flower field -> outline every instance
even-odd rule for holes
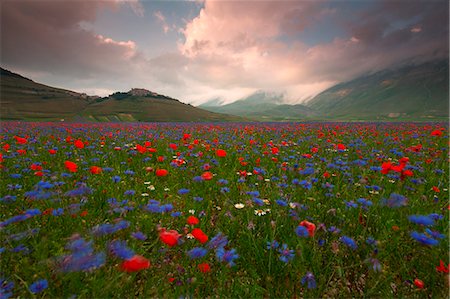
[[[91,124],[2,122],[0,141],[0,241],[0,298],[28,297],[51,298],[208,297],[277,298],[308,297],[447,297],[449,290],[449,152],[448,125],[440,123],[238,123],[226,124],[188,123]]]

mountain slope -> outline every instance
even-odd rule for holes
[[[448,60],[427,63],[415,66],[411,65],[379,72],[339,84],[326,90],[315,97],[305,105],[318,111],[328,118],[349,119],[435,119],[448,118],[449,104],[449,75]]]
[[[0,87],[0,118],[4,120],[58,120],[63,119],[67,120],[88,121],[241,121],[246,119],[239,117],[210,112],[182,103],[175,99],[142,89],[133,89],[128,92],[117,92],[106,98],[93,97],[67,90],[52,87],[37,83],[27,78],[1,68]]]
[[[37,83],[29,79],[1,68],[0,79],[0,113],[1,119],[57,119],[73,117],[77,112],[83,109],[89,104],[90,100],[86,95],[67,90],[52,87]]]
[[[155,121],[159,122],[168,121],[178,121],[182,122],[187,121],[241,121],[245,119],[239,117],[211,112],[182,103],[175,99],[142,89],[133,89],[125,93],[115,93],[106,98],[97,99],[95,102],[89,105],[82,111],[81,115],[92,120],[103,121]]]

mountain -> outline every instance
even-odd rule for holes
[[[117,92],[107,97],[97,99],[82,111],[81,115],[92,120],[101,121],[155,121],[159,122],[168,121],[178,121],[182,122],[197,121],[239,121],[246,120],[240,117],[216,113],[208,111],[185,104],[175,99],[143,89],[133,89],[128,92]]]
[[[327,118],[353,120],[391,120],[448,119],[449,107],[449,60],[441,60],[417,65],[411,65],[394,68],[359,77],[347,82],[336,85],[322,92],[306,103],[307,106],[321,113]]]
[[[38,83],[2,68],[0,75],[0,117],[4,120],[55,120],[98,121],[241,121],[246,119],[241,117],[219,114],[200,109],[163,95],[143,89],[134,88],[127,92],[117,92],[105,98],[91,97],[84,94],[52,87]]]

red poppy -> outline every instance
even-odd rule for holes
[[[306,220],[302,221],[301,221],[299,225],[302,226],[306,227],[308,231],[310,237],[313,237],[315,233],[316,225]]]
[[[164,156],[158,156],[157,161],[159,162],[163,162],[164,160]]]
[[[167,231],[163,228],[160,232],[159,237],[161,241],[171,247],[172,247],[178,244],[178,240],[180,237],[181,236],[177,231],[173,230]]]
[[[19,153],[19,155],[25,155],[26,154],[26,150],[24,149],[19,149],[15,152]]]
[[[173,150],[177,150],[177,148],[178,148],[176,144],[171,143],[170,145],[169,143],[169,147]]]
[[[16,143],[19,144],[25,144],[27,143],[27,139],[22,137],[16,136],[15,135]]]
[[[43,176],[43,172],[41,171],[37,171],[33,174],[36,176]]]
[[[225,150],[221,149],[219,149],[216,151],[216,155],[219,157],[226,157],[227,154]]]
[[[200,272],[204,273],[208,273],[212,270],[211,269],[208,263],[202,263],[198,265],[198,268]]]
[[[439,193],[440,191],[440,189],[438,187],[434,186],[432,188],[434,192]]]
[[[78,168],[77,164],[71,161],[65,161],[65,167],[71,172],[77,172],[77,166]]]
[[[134,255],[133,257],[125,261],[121,264],[121,270],[127,272],[134,272],[150,268],[150,264],[149,260],[142,256],[138,255]]]
[[[318,152],[318,148],[317,147],[313,147],[312,149],[311,147],[311,152],[313,153],[317,153]]]
[[[80,213],[80,217],[84,217],[88,215],[88,211],[86,210],[85,210]]]
[[[157,169],[155,173],[157,177],[158,176],[159,177],[163,177],[168,175],[168,171],[165,169]]]
[[[53,149],[49,149],[51,150],[48,150],[49,154],[53,155],[57,153],[57,151]]]
[[[347,147],[343,144],[337,144],[337,146],[336,146],[338,150],[345,150],[346,148]]]
[[[5,144],[3,147],[3,150],[7,152],[10,148],[10,145],[9,144]]]
[[[210,172],[204,172],[201,176],[203,180],[211,180],[213,178],[213,174]]]
[[[444,133],[440,130],[435,130],[431,132],[431,136],[442,136],[443,134]]]
[[[274,154],[274,155],[279,153],[279,149],[276,147],[272,147],[271,149],[271,153]]]
[[[187,223],[190,225],[197,225],[199,223],[199,219],[196,217],[191,215],[191,217],[190,215],[187,219]]]
[[[83,149],[84,147],[84,143],[80,140],[79,139],[74,142],[74,146],[78,148],[79,149]]]
[[[100,174],[102,172],[102,168],[97,166],[91,166],[90,171],[93,174]]]
[[[41,165],[35,164],[33,163],[30,167],[31,170],[39,171],[42,170],[42,166]]]
[[[417,288],[422,289],[423,289],[425,285],[423,281],[417,278],[415,279],[414,280],[414,284]]]
[[[450,268],[450,264],[447,266],[446,267],[444,263],[441,259],[440,261],[440,265],[436,267],[436,269],[438,272],[445,273],[449,273]]]
[[[196,239],[201,243],[203,244],[207,242],[208,241],[208,237],[201,229],[197,228],[196,228],[194,229],[193,230],[191,234],[194,236],[195,240]]]
[[[140,153],[142,154],[146,152],[147,150],[147,149],[139,144],[136,145],[136,150]]]

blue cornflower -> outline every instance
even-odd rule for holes
[[[377,245],[378,242],[372,237],[368,237],[366,240],[366,243],[369,245],[373,246]]]
[[[116,256],[122,259],[126,260],[131,258],[135,255],[134,251],[127,247],[126,242],[121,240],[115,240],[110,243],[109,248],[112,253]]]
[[[54,209],[52,212],[52,215],[55,216],[59,216],[63,215],[64,211],[64,209],[62,208],[56,208],[58,209]]]
[[[378,259],[374,258],[369,258],[371,259],[365,260],[370,264],[370,268],[374,271],[377,272],[381,272],[381,265]]]
[[[192,198],[195,200],[193,201],[199,202],[203,200],[203,198],[201,197],[196,196]]]
[[[253,201],[256,205],[260,206],[263,206],[264,205],[264,201],[260,199],[255,197],[254,199],[253,197]]]
[[[420,243],[424,245],[428,245],[433,246],[437,245],[439,242],[439,241],[429,237],[426,235],[422,233],[418,233],[417,231],[413,231],[410,235],[411,237]]]
[[[204,248],[200,247],[196,247],[187,252],[188,256],[192,259],[195,259],[200,258],[206,255],[208,251]]]
[[[222,187],[220,190],[221,193],[229,193],[230,192],[230,188],[226,187]]]
[[[357,245],[355,241],[351,238],[347,236],[342,236],[339,240],[347,246],[354,250],[358,249],[357,248]]]
[[[301,284],[303,285],[307,284],[307,288],[310,289],[316,288],[317,286],[314,275],[310,272],[307,272],[305,276],[301,278]]]
[[[131,196],[135,195],[135,190],[126,190],[124,193],[125,196]]]
[[[413,223],[425,226],[432,226],[435,224],[434,219],[428,216],[424,215],[412,215],[408,217],[409,221]]]
[[[126,175],[130,175],[132,176],[136,173],[134,171],[130,170],[125,170],[124,173]]]
[[[239,256],[234,248],[230,250],[226,250],[222,247],[217,249],[216,254],[217,259],[221,262],[226,262],[227,264],[227,266],[231,267],[235,265],[235,264],[234,260],[238,258]]]
[[[289,204],[285,201],[281,199],[277,199],[279,200],[276,200],[276,203],[280,206],[284,207],[288,205]]]
[[[178,192],[179,195],[183,195],[188,193],[191,191],[189,189],[181,188],[183,189],[179,189]]]
[[[341,230],[338,228],[334,226],[332,226],[329,228],[328,229],[329,232],[337,234],[340,233]]]
[[[179,217],[183,214],[180,212],[173,212],[171,213],[171,217],[177,218],[175,217]]]
[[[393,193],[392,192],[389,198],[390,199],[382,199],[381,204],[387,206],[391,208],[396,208],[404,206],[408,205],[407,204],[408,199],[405,197],[399,194]]]
[[[34,294],[35,294],[39,293],[48,288],[48,282],[46,279],[42,279],[35,282],[30,285],[29,290]]]
[[[279,258],[282,262],[287,263],[295,257],[294,250],[292,250],[288,249],[287,244],[283,244],[278,250],[279,254],[280,254]]]
[[[443,215],[435,213],[431,213],[433,214],[430,214],[427,216],[437,221],[438,220],[439,220],[443,219]]]
[[[278,248],[280,244],[275,240],[271,241],[273,242],[267,242],[267,248],[268,250],[272,249],[276,249]]]
[[[309,237],[309,233],[306,227],[301,225],[300,225],[295,229],[295,233],[296,233],[298,237]]]
[[[121,177],[116,175],[117,176],[113,176],[112,179],[112,181],[115,183],[119,183],[121,181]]]
[[[224,235],[220,232],[210,240],[207,245],[209,249],[217,249],[222,248],[228,244],[228,240],[226,235]]]
[[[441,232],[435,231],[431,231],[430,229],[426,228],[425,230],[432,238],[437,239],[441,239],[445,237],[445,235],[440,233]]]
[[[161,212],[169,212],[173,210],[173,205],[171,204],[164,204],[166,205],[161,205],[160,208]]]
[[[350,208],[356,208],[359,206],[353,201],[345,201],[345,204],[347,209]]]
[[[362,209],[367,209],[369,207],[373,205],[372,201],[362,198],[358,198],[360,199],[357,199],[357,202],[364,208]]]
[[[130,235],[134,238],[138,240],[139,240],[143,241],[147,239],[147,236],[141,232],[139,230],[138,232],[134,232]]]

